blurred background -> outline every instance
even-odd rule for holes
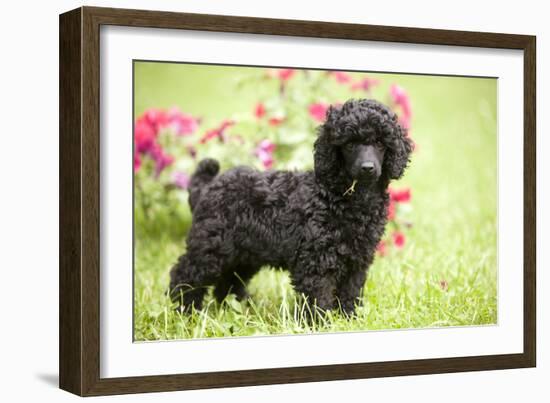
[[[496,320],[497,284],[496,258],[497,170],[496,79],[314,70],[220,66],[153,62],[134,62],[134,208],[135,262],[134,319],[136,340],[236,336],[312,332],[495,324]],[[211,299],[204,312],[183,316],[175,313],[164,293],[168,284],[168,272],[178,256],[185,252],[185,237],[191,223],[186,190],[189,178],[199,160],[206,157],[219,159],[223,170],[236,165],[250,165],[260,169],[310,169],[313,163],[312,152],[317,127],[322,123],[328,106],[344,102],[350,98],[374,98],[393,108],[415,144],[412,162],[403,179],[390,186],[391,203],[386,233],[378,248],[378,257],[370,270],[361,307],[354,318],[345,318],[336,313],[314,329],[297,313],[301,309],[286,274],[266,268],[255,277],[250,286],[251,300],[242,304],[230,298],[220,307]]]

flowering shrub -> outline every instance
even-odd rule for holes
[[[251,105],[249,111],[214,123],[206,116],[192,116],[175,108],[168,110],[148,109],[136,119],[134,127],[134,160],[136,220],[146,227],[157,221],[162,214],[170,216],[176,210],[186,217],[174,217],[186,227],[191,223],[189,211],[182,212],[182,208],[187,209],[187,189],[191,175],[196,165],[202,158],[211,157],[219,160],[224,170],[237,165],[252,165],[261,170],[278,169],[310,169],[313,163],[312,146],[316,136],[316,127],[323,122],[329,106],[339,104],[350,98],[374,97],[372,92],[382,86],[379,80],[363,74],[335,71],[321,71],[286,69],[269,69],[237,83],[237,89],[268,84],[274,91]],[[379,255],[384,256],[392,249],[402,249],[406,244],[405,231],[411,225],[402,218],[410,208],[411,190],[389,188],[390,202],[386,235],[378,247]],[[410,99],[404,88],[392,83],[384,101],[397,112],[401,124],[410,132],[412,113]]]

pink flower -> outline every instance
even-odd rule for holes
[[[146,111],[136,120],[134,128],[135,153],[134,158],[134,171],[137,172],[141,166],[141,155],[148,155],[155,163],[155,175],[158,177],[162,171],[174,161],[173,156],[166,154],[163,148],[158,142],[159,132],[166,127],[170,127],[175,131],[176,135],[186,135],[191,134],[198,128],[199,120],[187,114],[181,113],[176,107],[168,112],[162,110],[150,108]]]
[[[265,169],[271,169],[274,163],[274,159],[272,154],[264,152],[265,151],[259,151],[257,155],[258,157]]]
[[[221,141],[223,142],[225,140],[224,135],[225,130],[229,127],[233,126],[236,123],[232,120],[224,120],[220,126],[214,129],[207,131],[199,141],[202,144],[206,143],[212,139],[217,138]]]
[[[399,249],[403,248],[404,245],[406,240],[405,237],[405,236],[402,232],[398,231],[397,231],[393,233],[393,239],[395,247]]]
[[[135,132],[137,137],[143,134],[142,132],[146,129],[154,133],[154,137],[156,137],[161,129],[171,126],[177,135],[186,135],[191,134],[197,130],[199,124],[199,120],[187,114],[182,113],[176,107],[167,112],[156,109],[149,109],[136,120]]]
[[[275,161],[274,160],[273,154],[275,150],[276,145],[269,140],[265,139],[259,143],[254,152],[266,170],[267,169],[271,169]]]
[[[179,188],[184,190],[188,188],[190,181],[190,177],[186,173],[177,171],[179,172],[174,172],[172,179],[175,186]]]
[[[325,120],[327,109],[328,111],[328,105],[327,105],[323,103],[315,103],[310,105],[308,109],[309,111],[310,116],[315,120],[319,122],[321,122]]]
[[[157,132],[162,127],[167,125],[169,121],[167,113],[161,110],[150,108],[142,115],[142,119],[146,122]]]
[[[141,165],[141,159],[139,155],[140,154],[136,152],[135,154],[134,152],[134,172],[136,172],[140,169]]]
[[[136,148],[136,151],[140,153],[144,153],[150,150],[154,144],[156,140],[157,132],[153,126],[145,118],[141,118],[136,121],[134,128],[134,136]]]
[[[381,240],[378,244],[376,248],[377,253],[381,256],[385,256],[387,253],[386,241]]]
[[[154,147],[160,130],[168,126],[173,128],[177,135],[185,135],[192,134],[198,127],[199,121],[191,116],[186,114],[181,113],[178,109],[174,108],[169,113],[156,109],[149,109],[136,120],[134,128],[134,136],[137,153],[149,153]]]
[[[274,143],[267,139],[263,139],[258,145],[257,149],[262,150],[269,153],[273,153],[275,150],[276,146]]]
[[[181,112],[175,108],[169,112],[167,120],[169,124],[174,130],[177,135],[182,136],[191,134],[195,132],[198,128],[199,120],[189,115]]]
[[[411,192],[410,188],[407,188],[399,190],[389,189],[390,195],[391,200],[398,203],[405,203],[410,202],[411,198]]]
[[[263,103],[258,103],[255,108],[254,113],[256,117],[256,118],[261,119],[264,115],[265,117],[266,112],[265,105],[264,107]]]
[[[408,104],[409,102],[408,96],[405,90],[401,87],[396,84],[392,84],[390,88],[390,94],[394,103],[401,106]]]
[[[361,90],[368,92],[375,86],[379,84],[381,82],[378,80],[373,78],[365,77],[364,78],[356,82],[351,85],[351,89],[354,91]]]
[[[168,166],[172,164],[174,160],[174,157],[170,155],[165,153],[163,149],[159,144],[155,144],[149,152],[150,157],[155,161],[155,174],[157,178],[163,170]]]
[[[400,108],[401,112],[399,117],[399,121],[402,126],[406,129],[410,129],[410,123],[412,116],[412,110],[409,96],[403,88],[393,83],[390,89],[390,95],[394,104]]]
[[[281,81],[285,82],[289,80],[295,74],[296,70],[294,69],[280,69],[279,71],[278,69],[277,75]]]
[[[336,81],[340,84],[344,84],[350,82],[352,78],[348,73],[340,71],[328,71],[327,74],[334,77]]]
[[[160,159],[156,161],[155,171],[157,176],[168,166],[172,164],[174,160],[173,156],[164,153]]]

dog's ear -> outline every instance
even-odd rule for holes
[[[330,105],[326,113],[325,121],[319,134],[326,136],[326,140],[330,143],[336,142],[340,134],[338,129],[339,127],[339,121],[341,117],[342,113],[342,105]]]
[[[387,181],[401,178],[410,160],[410,155],[413,149],[413,141],[408,137],[407,132],[399,123],[395,122],[391,131],[389,134],[390,140],[388,143],[388,147],[384,156],[383,168],[382,172]]]
[[[318,127],[318,136],[314,144],[314,173],[319,182],[333,191],[339,192],[341,188],[346,187],[341,184],[344,180],[345,172],[342,159],[339,154],[336,144],[335,137],[339,135],[338,130],[342,116],[341,106],[332,106],[327,110],[325,123]]]

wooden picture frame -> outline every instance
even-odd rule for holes
[[[536,85],[536,41],[534,36],[320,22],[241,17],[87,7],[82,7],[60,15],[60,319],[60,388],[84,396],[289,383],[426,374],[533,367],[536,362],[536,300],[535,275],[536,259],[536,143],[535,139]],[[524,63],[524,155],[524,241],[523,294],[524,298],[523,353],[513,354],[334,365],[117,378],[100,378],[99,252],[100,244],[100,174],[99,119],[100,29],[102,25],[161,28],[310,37],[522,50]]]

